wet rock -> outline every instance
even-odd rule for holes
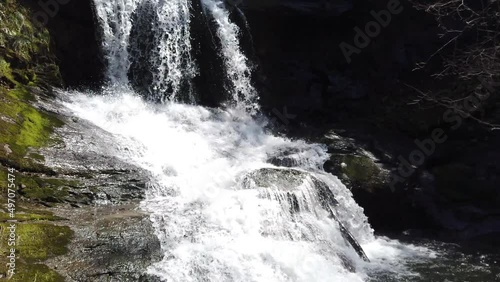
[[[148,215],[138,212],[138,201],[144,197],[146,186],[150,176],[140,168],[125,162],[112,156],[115,151],[125,149],[116,147],[113,136],[85,121],[72,122],[71,115],[54,99],[42,96],[36,104],[37,110],[49,112],[62,122],[50,137],[58,142],[49,142],[40,148],[30,148],[27,158],[38,158],[39,170],[27,169],[16,173],[16,180],[20,183],[19,196],[22,200],[19,209],[25,209],[26,204],[34,205],[39,209],[48,210],[58,218],[57,225],[70,231],[72,235],[67,253],[60,252],[37,261],[39,268],[23,274],[23,281],[31,281],[42,274],[55,278],[50,281],[158,281],[145,273],[148,266],[161,259],[161,248]],[[43,252],[42,246],[35,246],[30,252]],[[48,220],[37,214],[34,220]],[[52,173],[41,173],[47,171]]]
[[[261,188],[273,188],[293,191],[297,189],[300,185],[304,184],[304,182],[309,175],[305,172],[300,171],[292,169],[283,169],[263,168],[252,172],[246,175],[243,181],[243,184],[246,189]]]
[[[243,180],[243,186],[247,189],[268,189],[293,193],[288,193],[289,197],[294,197],[293,192],[310,186],[317,194],[320,205],[328,211],[331,206],[336,206],[338,203],[333,194],[327,185],[312,175],[306,172],[293,169],[285,169],[263,168],[247,174]],[[296,199],[292,199],[291,202],[296,202]]]
[[[152,263],[160,260],[162,256],[160,243],[155,234],[149,216],[138,211],[137,204],[127,204],[127,205],[91,207],[86,207],[78,210],[65,208],[58,208],[55,213],[68,217],[68,224],[74,232],[74,237],[69,246],[70,252],[49,261],[48,265],[54,268],[69,281],[161,281],[145,272]]]
[[[360,245],[351,233],[337,217],[335,209],[338,203],[328,185],[307,172],[291,169],[262,168],[252,172],[245,176],[243,180],[243,186],[247,189],[269,189],[279,192],[284,192],[284,196],[292,208],[292,212],[298,212],[304,209],[304,207],[300,207],[298,197],[294,192],[308,187],[312,188],[316,194],[317,200],[323,209],[327,211],[332,219],[338,223],[340,232],[345,240],[358,254],[364,261],[370,261]],[[283,198],[279,197],[280,201]],[[350,269],[349,264],[347,268]]]

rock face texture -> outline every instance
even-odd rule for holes
[[[0,3],[0,17],[2,21],[0,32],[0,146],[0,188],[2,195],[8,195],[8,183],[13,183],[16,203],[15,211],[2,200],[0,208],[0,236],[3,241],[10,233],[8,219],[16,219],[16,272],[10,281],[155,281],[145,274],[147,267],[161,258],[159,241],[154,235],[148,215],[138,212],[138,203],[144,195],[147,176],[139,169],[112,158],[100,147],[111,141],[110,137],[95,127],[71,118],[56,101],[52,87],[84,85],[95,80],[100,74],[93,20],[89,1],[75,1],[58,7],[58,12],[49,17],[33,1],[9,1]],[[3,244],[0,250],[0,278],[7,277],[7,250]],[[47,16],[47,22],[41,25],[37,14]]]
[[[83,207],[76,214],[73,208],[58,208],[56,213],[68,217],[69,225],[74,232],[73,238],[68,247],[71,251],[65,255],[57,257],[48,261],[48,265],[63,275],[67,281],[160,281],[144,272],[150,266],[153,261],[159,261],[161,257],[161,247],[155,235],[148,216],[136,210],[137,204],[121,205],[109,205],[93,207]]]
[[[333,157],[325,163],[325,169],[339,177],[349,187],[377,230],[401,232],[407,230],[414,235],[436,236],[449,240],[497,238],[500,231],[499,148],[500,134],[484,124],[500,124],[500,95],[496,77],[485,83],[453,77],[438,79],[433,75],[443,67],[443,61],[434,58],[427,68],[415,71],[417,63],[428,60],[449,38],[439,38],[440,30],[434,18],[401,0],[402,12],[391,15],[390,21],[362,47],[355,43],[361,31],[394,1],[357,1],[226,0],[227,4],[239,7],[246,17],[233,13],[232,18],[240,25],[242,47],[255,66],[254,83],[259,92],[263,109],[272,118],[281,120],[283,132],[290,136],[327,144]],[[160,259],[159,243],[154,235],[147,215],[138,212],[138,202],[143,197],[148,175],[139,169],[112,157],[113,144],[112,137],[89,124],[72,118],[54,100],[52,86],[97,87],[102,85],[104,67],[100,52],[100,31],[95,24],[92,1],[58,1],[57,10],[45,10],[37,1],[8,0],[0,3],[2,26],[0,33],[0,186],[5,192],[9,167],[16,170],[20,207],[18,214],[21,265],[23,270],[17,281],[73,281],[155,281],[144,272],[148,265]],[[209,35],[210,19],[198,18],[193,24],[195,58],[205,72],[194,81],[198,88],[208,90],[200,96],[201,103],[216,107],[224,97],[218,90],[224,86],[217,74],[223,65],[216,55],[219,42],[213,42]],[[489,98],[475,110],[467,112],[426,101],[421,95],[427,91],[447,89],[453,91],[465,85],[469,92],[488,94]],[[427,154],[420,144],[432,137],[436,129],[442,130],[446,141],[427,148]],[[6,235],[7,208],[2,205],[0,213],[0,236]],[[342,42],[356,47],[357,51],[347,56],[341,46]],[[6,274],[3,252],[0,259],[0,278]],[[43,24],[37,24],[35,15],[45,15]],[[198,1],[192,8],[197,15],[202,11]],[[424,159],[411,163],[419,151]],[[35,235],[39,240],[22,245]],[[27,248],[41,252],[28,253]]]
[[[92,1],[34,1],[20,0],[17,2],[30,9],[30,18],[40,26],[44,27],[49,31],[51,39],[51,49],[57,60],[65,85],[71,87],[85,87],[98,86],[102,83],[104,66],[100,54],[100,45],[98,39],[100,31],[96,28]]]
[[[376,230],[402,231],[413,230],[416,235],[424,234],[451,240],[493,238],[499,233],[498,203],[500,203],[498,152],[499,133],[480,121],[499,125],[499,107],[497,77],[487,83],[456,77],[437,78],[433,75],[443,68],[443,61],[438,59],[430,60],[432,54],[441,48],[450,38],[438,38],[441,32],[433,16],[416,9],[408,1],[399,1],[402,12],[392,15],[390,21],[375,35],[369,37],[366,46],[356,46],[357,29],[364,31],[369,22],[376,20],[373,15],[388,9],[389,1],[351,2],[341,8],[338,2],[333,5],[336,14],[329,13],[327,9],[315,9],[330,1],[310,1],[307,5],[298,1],[247,1],[242,4],[249,23],[259,68],[255,82],[261,92],[261,103],[271,117],[279,119],[285,109],[291,118],[286,120],[285,131],[297,138],[307,138],[328,144],[333,157],[324,167],[348,184]],[[452,107],[421,100],[422,88],[427,93],[459,92],[462,87],[487,91],[488,99],[480,105],[481,110],[458,114],[463,107],[456,105]],[[421,144],[432,137],[434,130],[441,130],[446,141],[434,145],[430,154],[421,150]],[[343,42],[360,50],[347,57],[340,46]],[[410,164],[410,157],[423,153],[423,160]],[[428,61],[428,66],[422,69],[416,69],[418,63]],[[455,51],[444,48],[444,56]],[[401,171],[409,171],[399,182]],[[335,132],[337,139],[329,138],[331,132]],[[460,44],[475,44],[464,39]]]

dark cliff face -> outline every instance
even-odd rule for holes
[[[90,0],[80,1],[76,0],[42,1],[32,1],[22,0],[21,3],[30,8],[34,19],[40,24],[47,27],[51,36],[51,47],[57,58],[59,67],[66,86],[71,87],[93,87],[97,86],[102,82],[104,66],[101,59],[100,51],[100,45],[97,40],[98,34],[94,19],[93,2]],[[50,4],[43,5],[45,2]]]
[[[269,2],[245,1],[243,5],[251,29],[258,65],[256,85],[260,92],[262,106],[271,116],[286,111],[292,118],[286,122],[289,133],[299,138],[310,138],[314,140],[333,129],[346,140],[356,140],[354,147],[363,148],[375,154],[378,159],[377,164],[394,177],[399,175],[398,168],[419,148],[414,141],[429,139],[435,129],[443,130],[447,138],[445,142],[436,145],[435,150],[413,169],[412,174],[397,184],[395,192],[389,189],[391,178],[384,184],[379,182],[380,173],[375,177],[357,179],[366,172],[366,165],[355,162],[347,171],[340,165],[341,161],[367,157],[357,152],[339,152],[334,147],[332,161],[339,166],[328,164],[328,170],[337,175],[351,188],[356,199],[365,211],[376,230],[388,230],[427,229],[431,234],[456,239],[468,239],[499,233],[496,207],[500,203],[498,150],[499,134],[475,119],[489,119],[490,123],[500,124],[498,89],[456,76],[435,77],[444,69],[443,57],[457,51],[453,48],[444,48],[438,56],[431,56],[451,38],[439,36],[442,32],[433,16],[416,9],[406,1],[401,1],[401,12],[392,14],[389,21],[362,46],[357,45],[358,28],[366,32],[367,24],[375,20],[374,13],[380,15],[393,1],[353,1],[343,5],[329,1],[273,1]],[[421,98],[419,91],[437,91],[457,92],[456,87],[489,89],[490,95],[485,108],[470,116],[453,114],[456,110],[431,103],[414,103]],[[460,45],[475,44],[471,36],[465,36]],[[425,68],[416,69],[419,62],[430,62]],[[357,50],[341,49],[343,43]]]
[[[437,44],[437,27],[430,17],[413,9],[405,2],[400,4],[402,12],[391,16],[386,27],[381,27],[379,32],[368,40],[365,47],[357,47],[354,41],[356,37],[355,27],[364,30],[367,23],[375,21],[371,12],[379,13],[387,8],[388,1],[375,1],[368,3],[361,1],[342,3],[330,1],[310,1],[308,6],[298,1],[283,1],[271,7],[249,1],[246,13],[251,28],[259,61],[262,87],[262,102],[269,108],[285,105],[291,110],[308,112],[313,111],[328,115],[335,109],[341,107],[350,107],[363,99],[375,97],[377,91],[381,92],[396,86],[401,77],[412,70],[416,63],[426,59]],[[344,52],[341,43],[347,44],[358,50],[354,53]]]
[[[312,1],[302,0],[272,0],[268,1],[264,0],[249,0],[245,1],[241,0],[226,0],[230,4],[241,4],[247,10],[281,12],[305,16],[308,15],[317,17],[326,16],[337,16],[352,9],[353,5],[353,1],[347,0],[316,0]]]

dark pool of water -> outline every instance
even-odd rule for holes
[[[436,255],[432,258],[428,258],[424,259],[420,258],[403,262],[407,268],[414,275],[402,274],[374,273],[371,277],[371,282],[475,282],[490,282],[500,281],[500,245],[491,244],[473,247],[427,240],[402,240],[402,242],[425,247],[433,251]]]

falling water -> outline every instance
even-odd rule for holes
[[[229,77],[231,82],[231,88],[230,92],[232,96],[232,100],[238,105],[242,105],[249,110],[253,111],[258,108],[256,101],[257,97],[256,92],[251,83],[251,71],[248,65],[247,59],[240,49],[239,42],[239,29],[236,24],[231,22],[228,11],[224,7],[224,3],[219,0],[202,0],[203,5],[210,13],[213,17],[217,25],[217,35],[221,41],[222,49],[221,57],[223,57],[227,73],[227,77]]]
[[[266,120],[257,120],[244,111],[232,109],[222,110],[172,103],[161,105],[151,105],[134,94],[121,92],[111,96],[101,96],[70,93],[66,106],[78,117],[88,120],[116,136],[117,142],[114,156],[141,167],[152,175],[146,197],[140,207],[149,212],[164,253],[163,260],[149,267],[148,272],[168,281],[366,281],[373,272],[382,271],[396,275],[408,275],[403,262],[405,258],[426,255],[426,250],[375,238],[362,209],[354,201],[350,192],[336,177],[324,172],[321,167],[328,155],[324,146],[274,136],[266,130]],[[337,218],[361,244],[371,262],[365,262],[345,240],[337,221],[332,218],[322,203],[322,193],[331,193],[337,203],[333,203]],[[293,167],[280,167],[278,159],[292,159]]]
[[[167,281],[367,281],[371,274],[382,270],[386,273],[408,273],[400,260],[409,257],[418,257],[417,253],[425,250],[375,237],[362,208],[357,205],[348,189],[334,176],[325,172],[322,167],[329,156],[325,146],[275,136],[268,129],[268,119],[258,116],[257,95],[251,84],[248,62],[239,45],[239,28],[231,20],[222,2],[215,0],[203,0],[202,4],[215,22],[222,47],[220,55],[224,60],[227,76],[231,83],[232,102],[224,109],[211,109],[200,106],[175,103],[150,104],[128,88],[127,74],[131,59],[128,53],[130,34],[133,24],[131,17],[140,1],[125,0],[115,1],[95,0],[100,23],[104,31],[103,48],[108,60],[108,77],[111,82],[125,87],[109,89],[108,96],[66,92],[64,104],[77,116],[93,123],[117,137],[115,156],[149,171],[151,178],[142,208],[149,212],[164,254],[162,261],[154,264],[146,271]],[[167,91],[174,98],[181,89],[179,81],[196,76],[196,68],[190,56],[189,5],[188,0],[148,0],[156,9],[158,24],[153,24],[157,58],[152,56],[151,72],[155,73],[152,95],[164,96]],[[360,243],[371,262],[364,260],[355,244],[345,239],[347,233]]]
[[[111,85],[128,86],[129,83],[127,75],[130,64],[130,60],[128,50],[130,33],[132,26],[131,17],[137,6],[139,0],[125,0],[117,1],[95,0],[95,7],[98,20],[102,29],[102,47],[107,64],[107,73],[106,77]]]
[[[148,4],[155,14],[155,19],[151,19],[151,23],[143,28],[151,29],[154,38],[152,56],[148,58],[149,62],[139,62],[147,64],[153,76],[150,92],[151,98],[162,101],[169,100],[175,101],[182,91],[187,92],[191,102],[195,100],[192,96],[192,79],[199,74],[191,53],[191,41],[190,24],[192,15],[190,10],[191,4],[190,0],[132,0],[116,1],[94,0],[98,19],[103,32],[103,49],[107,62],[107,78],[112,85],[129,86],[128,74],[131,63],[135,58],[130,58],[129,49],[138,47],[130,45],[130,34],[134,24],[132,19],[139,5]],[[223,59],[227,78],[230,83],[228,91],[231,95],[231,103],[250,112],[255,112],[258,108],[257,102],[258,96],[251,82],[251,70],[248,62],[239,45],[239,27],[230,21],[230,16],[222,1],[214,0],[202,0],[203,6],[213,19],[217,27],[217,35],[221,43],[221,51],[220,55]]]
[[[191,84],[193,79],[197,73],[196,67],[190,53],[191,51],[190,32],[189,28],[191,15],[190,10],[190,0],[171,0],[167,1],[161,0],[153,0],[157,9],[157,13],[159,21],[157,29],[155,32],[155,40],[159,52],[158,57],[151,62],[156,71],[154,74],[154,86],[152,88],[154,95],[159,95],[161,100],[168,96],[168,90],[171,94],[168,99],[175,100],[181,90],[185,90],[189,92],[190,100],[194,100],[191,93],[192,89],[183,89],[181,84],[185,82]]]

